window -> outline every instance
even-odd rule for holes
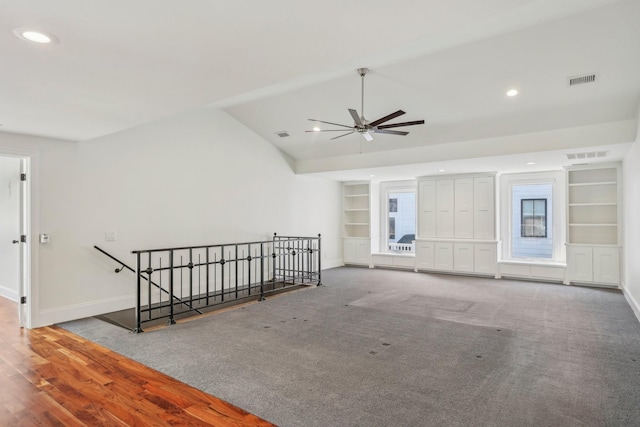
[[[521,237],[538,238],[547,238],[547,199],[521,199]]]
[[[565,218],[564,199],[565,195],[563,171],[505,174],[501,176],[500,186],[501,190],[501,219],[502,249],[500,259],[505,261],[562,263],[565,259],[564,243],[566,234],[563,225]]]
[[[416,185],[415,181],[405,181],[403,182],[389,182],[381,183],[381,211],[382,217],[380,222],[381,226],[381,248],[383,252],[413,253],[415,248],[416,218]]]

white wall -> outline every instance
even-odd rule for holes
[[[96,244],[134,267],[135,261],[131,250],[180,245],[224,243],[269,238],[273,232],[290,235],[323,235],[323,268],[340,265],[342,256],[339,243],[341,186],[336,182],[294,175],[283,154],[221,110],[209,109],[186,113],[172,118],[82,143],[64,143],[53,141],[51,147],[39,138],[28,144],[39,152],[39,232],[51,234],[51,243],[39,246],[39,302],[33,327],[133,306],[134,275],[127,272],[114,274],[115,263],[93,249]],[[117,234],[116,242],[106,242],[103,234],[114,230]],[[10,134],[0,135],[0,144],[15,144]]]
[[[640,161],[640,105],[638,111],[638,129],[635,142],[631,147],[623,162],[623,222],[624,226],[623,239],[623,251],[624,255],[623,262],[623,283],[625,295],[629,301],[637,316],[640,321],[640,263],[638,263],[638,255],[640,251],[640,224],[637,219],[640,212],[640,172],[638,168]]]
[[[19,204],[20,200],[19,185],[20,162],[19,158],[0,157],[0,295],[14,301],[18,301],[19,269],[19,247],[11,242],[19,238],[20,233],[19,224]]]

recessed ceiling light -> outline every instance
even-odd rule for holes
[[[375,177],[375,175],[371,174],[370,177],[371,178]]]
[[[506,92],[507,96],[512,97],[516,96],[518,94],[518,90],[514,89],[512,89]]]
[[[316,126],[317,127],[313,127],[313,131],[318,132],[321,130],[320,128]]]
[[[439,172],[445,172],[445,170],[444,169],[440,169],[440,170],[437,171]]]
[[[529,165],[534,165],[537,163],[533,162],[529,162],[525,164]]]
[[[13,32],[16,36],[24,40],[41,44],[55,44],[59,42],[58,38],[53,35],[38,31],[30,29],[24,28],[16,28]]]

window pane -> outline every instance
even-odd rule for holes
[[[390,217],[389,220],[389,240],[395,240],[395,217]]]
[[[416,223],[416,196],[415,191],[389,191],[387,197],[387,201],[389,209],[388,214],[388,231],[387,250],[395,252],[414,252],[414,246]]]

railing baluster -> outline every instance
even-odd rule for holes
[[[134,331],[137,333],[143,332],[141,325],[141,253],[136,253],[136,279],[137,283],[136,302],[136,312],[135,310],[136,318],[136,326]]]
[[[210,270],[209,255],[210,249],[208,246],[206,249],[206,257],[205,255],[206,267],[205,273],[206,279],[206,303],[207,307],[209,305],[210,283]]]
[[[174,252],[172,249],[169,254],[170,259],[169,260],[170,264],[169,269],[169,290],[171,297],[171,302],[169,305],[169,309],[170,311],[168,323],[171,324],[175,324],[174,313],[174,304],[173,300],[174,292]]]

